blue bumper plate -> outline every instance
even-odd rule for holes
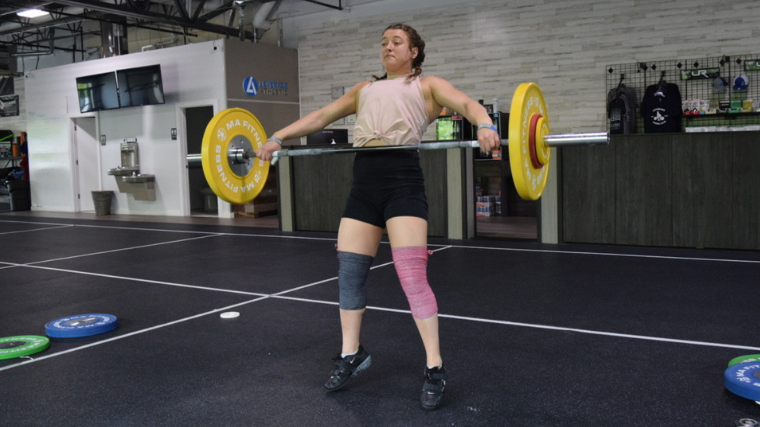
[[[49,337],[60,338],[71,338],[91,336],[108,332],[116,328],[118,323],[115,316],[108,314],[81,314],[57,319],[47,323],[45,327],[46,333]]]
[[[760,401],[760,362],[747,362],[734,365],[728,368],[724,374],[724,385],[730,391],[735,394],[748,399],[756,401]]]

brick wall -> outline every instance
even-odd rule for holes
[[[299,25],[296,31],[300,55],[302,102],[303,115],[331,102],[331,87],[352,85],[382,71],[379,56],[379,42],[382,31],[389,23],[402,22],[415,26],[427,43],[423,73],[443,77],[474,99],[499,99],[502,111],[508,110],[512,95],[519,83],[529,81],[537,82],[544,92],[550,113],[553,133],[605,131],[605,65],[738,54],[760,53],[760,2],[753,0],[722,2],[711,0],[623,0],[602,2],[589,0],[474,0],[455,5],[402,11],[365,16],[353,12],[327,14],[321,23],[317,15],[309,26]],[[431,125],[425,139],[434,139]],[[760,83],[760,74],[753,80]]]

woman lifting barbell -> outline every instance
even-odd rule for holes
[[[372,359],[360,342],[361,324],[366,305],[365,283],[385,228],[389,237],[395,267],[402,287],[408,299],[413,317],[424,344],[427,358],[420,404],[426,409],[435,409],[442,404],[446,380],[439,344],[437,301],[427,281],[427,205],[418,150],[381,151],[369,150],[356,153],[353,170],[353,184],[338,230],[339,300],[342,335],[342,352],[335,360],[334,370],[324,386],[329,392],[341,389],[354,377],[371,365]],[[428,125],[438,117],[444,107],[459,112],[472,123],[478,123],[477,137],[480,149],[487,152],[500,146],[501,141],[485,108],[443,79],[432,76],[420,77],[422,64],[425,58],[425,43],[411,26],[395,23],[384,30],[381,42],[381,58],[386,74],[358,84],[339,99],[274,133],[256,153],[257,158],[270,161],[273,152],[281,149],[282,140],[308,135],[350,114],[357,114],[353,137],[353,146],[418,145]]]

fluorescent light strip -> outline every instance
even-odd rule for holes
[[[43,10],[37,9],[30,9],[15,13],[20,17],[31,18],[35,18],[47,15],[49,15],[49,12]]]

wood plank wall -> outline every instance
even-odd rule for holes
[[[563,241],[568,242],[680,247],[738,249],[760,249],[760,190],[756,189],[760,178],[760,132],[724,132],[656,135],[614,135],[609,146],[571,147],[562,149],[562,195]]]

